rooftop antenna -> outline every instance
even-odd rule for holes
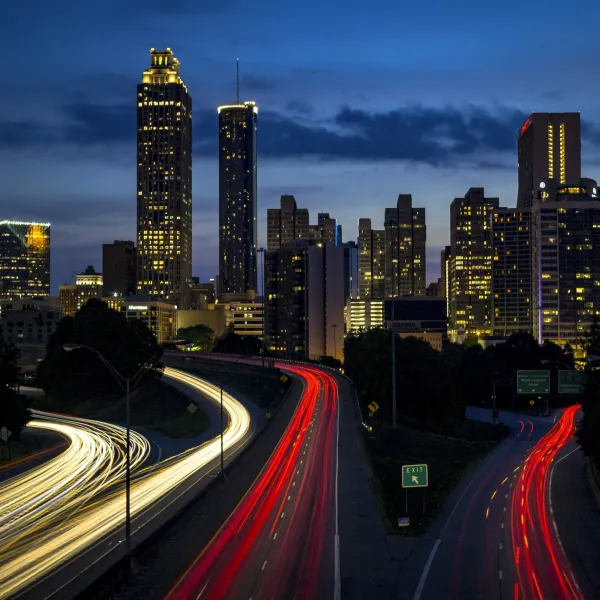
[[[238,105],[240,103],[239,82],[239,58],[237,58],[236,61],[236,99]]]

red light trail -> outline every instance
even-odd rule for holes
[[[528,599],[559,598],[566,600],[581,600],[581,595],[560,542],[553,520],[550,496],[550,476],[552,464],[558,453],[572,438],[575,430],[574,418],[580,406],[573,406],[566,409],[560,419],[548,433],[538,441],[524,463],[513,489],[511,504],[511,534],[517,577],[514,589],[514,598]]]
[[[334,594],[334,538],[336,530],[335,495],[338,396],[336,380],[327,372],[308,366],[283,363],[275,366],[303,379],[305,387],[296,411],[271,457],[251,487],[225,523],[167,595],[168,600],[246,598],[300,598],[308,600]]]

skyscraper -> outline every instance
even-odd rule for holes
[[[105,297],[118,295],[123,296],[135,295],[136,283],[136,249],[133,241],[120,241],[116,240],[111,244],[103,244],[102,255],[103,295]]]
[[[0,298],[12,299],[39,296],[48,296],[50,292],[50,223],[25,222],[4,220],[0,222]]]
[[[492,212],[491,250],[492,256],[492,334],[507,337],[516,332],[531,331],[532,326],[531,313],[531,287],[532,283],[531,268],[531,234],[530,225],[531,209],[499,208]]]
[[[455,198],[450,207],[451,256],[450,281],[450,333],[453,340],[465,334],[486,335],[491,334],[491,213],[499,204],[498,198],[485,198],[484,188],[470,188],[464,198]]]
[[[186,308],[189,300],[189,286],[192,268],[192,100],[179,74],[179,63],[170,49],[162,50],[151,49],[151,67],[143,73],[142,83],[138,85],[137,137],[138,151],[137,192],[137,240],[138,250],[137,293],[144,296],[162,298]]]
[[[270,252],[279,248],[283,244],[288,243],[297,239],[308,239],[309,217],[309,213],[307,209],[298,208],[294,195],[282,195],[280,199],[280,209],[267,209],[267,250]]]
[[[362,217],[359,221],[359,297],[361,300],[374,299],[382,299],[384,296],[385,270],[385,230],[373,230],[371,224],[371,219]]]
[[[400,297],[406,295],[424,295],[426,286],[425,277],[425,245],[426,241],[425,208],[412,208],[412,196],[408,194],[399,194],[396,208],[385,208],[385,218],[384,222],[385,234],[385,298],[391,298]]]
[[[581,170],[580,113],[532,113],[518,131],[518,208],[531,208],[534,195],[540,182],[553,178],[560,184],[580,181]]]
[[[585,353],[584,335],[589,330],[595,315],[600,314],[600,209],[599,188],[594,180],[584,178],[578,183],[570,182],[557,186],[547,182],[537,193],[534,199],[531,216],[532,240],[532,307],[533,335],[541,342],[549,340],[561,345],[568,343],[573,347],[577,358],[582,358]]]
[[[219,294],[244,294],[250,290],[257,290],[257,120],[258,108],[254,102],[241,103],[218,107],[219,123]]]

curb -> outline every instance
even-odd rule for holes
[[[591,488],[599,507],[600,507],[600,473],[594,462],[592,458],[587,458],[587,467],[588,479],[590,483]]]

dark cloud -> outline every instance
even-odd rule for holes
[[[482,167],[495,168],[505,167],[501,160],[486,160],[485,153],[493,154],[514,152],[516,148],[516,131],[527,115],[520,110],[502,107],[491,110],[476,106],[461,108],[412,106],[385,112],[372,112],[344,107],[332,119],[315,124],[299,118],[289,112],[259,111],[259,149],[261,156],[278,158],[315,157],[331,160],[403,160],[435,165],[447,165],[475,157]],[[97,105],[79,101],[64,106],[65,126],[51,128],[34,121],[0,122],[0,143],[5,146],[31,146],[56,143],[90,149],[100,146],[111,148],[111,152],[118,153],[120,144],[133,144],[135,139],[135,106],[131,104]],[[201,109],[194,112],[194,150],[196,156],[217,156],[217,115],[214,109]],[[600,141],[600,129],[584,121],[581,129],[585,141]]]
[[[166,2],[162,0],[128,0],[124,3],[120,0],[111,0],[104,5],[107,11],[113,19],[120,20],[134,18],[138,20],[142,17],[176,17],[198,15],[207,15],[220,14],[231,11],[235,4],[235,0],[170,0]]]
[[[293,100],[286,105],[286,110],[293,113],[303,115],[308,115],[313,114],[314,110],[313,106],[309,103],[305,101],[301,100]]]
[[[248,91],[274,91],[277,87],[276,81],[263,77],[251,75],[246,75],[241,77],[241,89],[244,95]]]

